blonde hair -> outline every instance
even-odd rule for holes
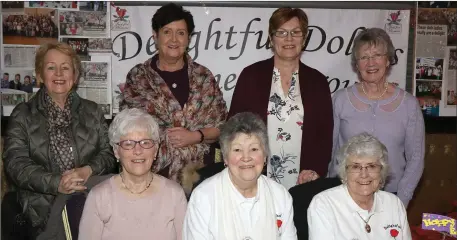
[[[35,60],[35,69],[36,77],[39,82],[43,82],[42,75],[43,77],[44,64],[44,60],[47,53],[51,50],[56,50],[70,57],[72,62],[73,70],[76,77],[74,88],[78,85],[81,71],[82,73],[82,66],[81,61],[79,57],[73,48],[69,45],[61,42],[56,43],[47,43],[40,46],[36,53]]]

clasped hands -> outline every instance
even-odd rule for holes
[[[315,171],[311,170],[302,170],[299,175],[297,180],[297,184],[301,184],[313,181],[319,178],[320,177]]]
[[[167,134],[169,143],[175,148],[179,148],[186,147],[190,145],[196,144],[200,142],[200,133],[197,131],[191,131],[185,128],[181,127],[175,127],[167,129]]]
[[[84,185],[92,174],[92,170],[90,166],[85,166],[80,168],[76,168],[69,170],[65,171],[62,175],[58,188],[58,192],[60,193],[67,194],[71,194],[78,191],[83,191],[87,189],[88,188]]]

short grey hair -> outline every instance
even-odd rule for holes
[[[355,39],[353,44],[351,60],[352,66],[354,70],[357,70],[357,60],[360,56],[357,56],[359,49],[366,44],[368,44],[371,46],[384,46],[386,49],[386,54],[388,58],[390,65],[396,64],[395,55],[395,48],[390,37],[386,32],[386,31],[380,28],[367,28],[358,34]]]
[[[151,115],[147,113],[142,110],[135,108],[131,108],[129,109],[125,109],[120,112],[116,115],[109,128],[108,135],[109,133],[109,141],[111,146],[116,149],[117,148],[117,144],[120,140],[121,137],[127,135],[132,132],[136,131],[147,132],[151,139],[152,139],[158,142],[160,138],[159,133],[159,128],[158,124],[155,119]]]
[[[387,161],[388,161],[388,152],[386,146],[380,142],[377,138],[367,133],[361,133],[361,134],[351,137],[340,149],[337,154],[336,159],[339,164],[338,169],[339,176],[344,185],[347,183],[347,161],[349,157],[372,157],[377,159],[379,163],[382,167],[381,171],[381,175],[380,188],[383,188],[387,179],[389,168]]]
[[[220,131],[221,131],[219,139],[221,149],[224,159],[227,159],[230,150],[230,146],[233,140],[240,134],[244,134],[248,135],[255,136],[260,140],[262,151],[263,149],[264,154],[268,157],[270,153],[268,142],[268,135],[267,128],[265,124],[261,118],[257,115],[253,113],[249,112],[243,112],[235,115],[230,118],[226,123],[221,126]]]

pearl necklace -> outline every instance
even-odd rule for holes
[[[141,194],[147,190],[150,186],[154,178],[154,175],[152,175],[151,179],[145,189],[137,193],[133,192],[130,188],[128,188],[124,182],[124,180],[122,174],[123,173],[118,174],[120,175],[123,186],[124,187],[128,190],[133,194],[139,194],[137,195]]]
[[[388,88],[388,82],[385,82],[385,85],[384,83],[385,87],[383,93],[379,96],[375,98],[370,97],[367,92],[366,92],[364,87],[364,83],[362,81],[361,86],[362,84],[362,90],[365,95],[370,99],[372,99],[379,100],[386,93]]]

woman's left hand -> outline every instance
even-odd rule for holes
[[[62,174],[62,176],[67,176],[65,177],[70,178],[83,179],[83,182],[80,182],[76,185],[83,185],[87,182],[88,178],[92,175],[92,170],[90,166],[86,166],[79,168],[75,168],[71,170],[67,171]]]
[[[188,129],[181,127],[173,127],[175,128],[171,128],[167,129],[167,133],[169,141],[172,145],[173,147],[178,148],[186,147],[200,142],[200,134],[197,132],[189,131]]]
[[[297,184],[301,184],[316,180],[317,178],[318,180],[319,176],[315,171],[311,170],[302,170],[299,175],[297,180]]]

